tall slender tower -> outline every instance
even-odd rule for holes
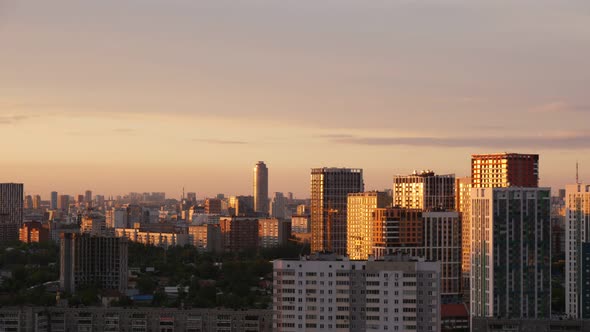
[[[268,169],[263,161],[259,161],[254,168],[253,186],[254,202],[254,209],[256,213],[264,215],[268,215],[269,211],[268,184]]]
[[[332,251],[339,255],[347,255],[347,201],[349,193],[358,193],[364,191],[363,174],[362,169],[337,168],[314,168],[311,174],[311,219],[312,235],[311,252],[328,251]]]

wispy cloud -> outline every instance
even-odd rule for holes
[[[529,108],[529,112],[534,113],[557,113],[578,112],[590,112],[590,105],[573,105],[568,103],[564,101],[553,101],[548,103],[536,106],[530,109]]]
[[[327,138],[333,142],[343,144],[363,145],[372,146],[399,146],[432,147],[463,148],[468,147],[486,148],[507,149],[517,148],[540,149],[590,149],[590,134],[582,133],[573,133],[565,135],[514,136],[512,137],[508,136],[498,137],[494,136],[486,137],[378,137],[356,136],[340,138]]]
[[[27,115],[0,115],[0,124],[13,124],[27,119],[31,117]]]
[[[248,144],[248,142],[244,141],[232,140],[212,139],[194,139],[191,141],[195,142],[199,142],[213,144],[232,145],[239,145]]]
[[[132,128],[116,128],[111,131],[114,133],[129,135],[132,135],[136,133],[136,130]]]

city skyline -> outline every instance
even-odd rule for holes
[[[589,103],[585,87],[590,84],[590,45],[585,42],[590,31],[589,7],[584,1],[552,2],[485,3],[465,1],[380,1],[368,3],[355,1],[278,3],[252,0],[238,3],[224,1],[123,3],[107,1],[89,3],[5,1],[0,3],[0,39],[4,44],[0,57],[0,140],[19,143],[3,145],[0,181],[25,183],[27,193],[40,193],[45,198],[50,191],[81,193],[88,188],[110,196],[130,191],[165,191],[169,197],[178,197],[183,186],[204,196],[251,193],[251,164],[264,159],[273,173],[268,192],[292,192],[300,198],[309,195],[309,169],[317,167],[363,167],[367,189],[390,188],[393,174],[409,174],[415,169],[432,169],[441,174],[468,175],[470,154],[519,151],[541,155],[540,185],[561,188],[575,180],[575,161],[580,161],[580,180],[588,180],[585,164],[590,166]]]

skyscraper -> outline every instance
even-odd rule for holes
[[[92,191],[90,190],[86,190],[84,200],[85,204],[86,202],[87,207],[91,207],[92,203]]]
[[[52,193],[51,191],[51,208],[52,210],[56,210],[58,207],[58,192],[53,191]]]
[[[19,234],[19,228],[21,227],[23,220],[23,184],[11,183],[0,183],[0,243],[10,241],[14,241],[18,240]]]
[[[471,317],[524,318],[551,318],[551,259],[550,188],[529,188],[511,187],[509,188],[474,188],[471,192],[472,235],[471,243]]]
[[[268,169],[263,161],[259,161],[254,168],[253,188],[254,196],[254,209],[257,214],[264,215],[268,215],[269,211],[268,183]]]
[[[40,195],[37,195],[33,196],[33,208],[35,209],[39,209],[41,206],[41,197]]]
[[[58,209],[66,211],[69,207],[70,199],[69,195],[60,195],[59,198],[57,206]]]
[[[474,154],[471,161],[472,183],[474,188],[487,188],[508,187],[512,186],[519,187],[538,187],[539,155],[535,154],[501,153],[495,153],[493,154]]]
[[[590,228],[590,185],[586,184],[566,185],[566,241],[565,245],[566,251],[565,278],[566,284],[565,291],[566,295],[565,304],[567,316],[576,319],[590,319],[590,274],[587,269],[590,269],[590,235],[588,231]]]
[[[374,213],[377,208],[384,208],[391,203],[388,199],[388,195],[384,192],[371,191],[373,192],[354,193],[348,194],[347,203],[347,253],[350,259],[357,260],[367,260],[369,256],[373,256],[373,245],[374,247],[373,229],[375,224],[374,219]]]
[[[394,176],[393,183],[393,189],[394,205],[405,208],[412,208],[425,210],[438,209],[453,210],[455,207],[455,174],[437,175],[432,171],[421,171],[423,172],[404,176],[400,175]]]
[[[346,255],[347,247],[347,197],[349,193],[364,192],[363,173],[362,169],[338,168],[313,168],[311,174],[311,216],[312,238],[311,248],[312,252],[327,251],[331,251],[339,255]]]
[[[286,219],[287,207],[287,200],[283,194],[282,192],[275,192],[275,194],[271,202],[271,216],[274,218]]]

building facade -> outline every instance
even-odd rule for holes
[[[471,317],[530,318],[551,318],[551,261],[550,188],[511,188],[474,188],[471,192],[472,237],[471,252]]]
[[[425,210],[434,209],[454,210],[455,206],[455,174],[437,175],[432,171],[428,170],[420,173],[414,172],[414,174],[404,176],[400,175],[394,176],[393,183],[393,204],[400,207]]]
[[[43,224],[37,221],[32,221],[28,222],[24,222],[19,231],[19,241],[26,243],[34,243],[45,242],[50,240],[49,231],[49,224]]]
[[[330,251],[340,255],[346,255],[347,247],[347,197],[349,193],[364,192],[363,173],[362,169],[338,168],[314,168],[311,172],[311,226],[312,230],[311,251],[313,252]]]
[[[35,332],[94,331],[148,332],[152,331],[165,332],[181,331],[192,332],[213,332],[217,331],[246,332],[272,332],[272,310],[195,309],[153,308],[145,307],[141,308],[119,307],[85,307],[81,308],[53,307],[5,307],[0,309],[0,331]]]
[[[128,244],[127,239],[114,237],[97,237],[86,234],[61,233],[60,252],[60,287],[63,291],[74,293],[80,286],[95,285],[102,289],[107,289],[116,290],[124,294],[127,290],[128,270]]]
[[[373,219],[375,209],[387,207],[390,203],[388,196],[385,192],[376,192],[352,193],[348,195],[347,204],[347,254],[350,259],[355,260],[367,260],[369,256],[373,256],[373,249],[374,245],[373,240],[374,225],[375,223]]]
[[[270,218],[266,219],[259,219],[258,222],[259,232],[259,236],[258,243],[261,248],[271,248],[276,247],[287,244],[291,235],[291,223],[287,221],[274,218]]]
[[[253,186],[254,204],[254,210],[257,214],[265,216],[269,214],[269,207],[268,184],[268,169],[263,161],[259,161],[254,168]]]
[[[305,260],[274,260],[274,269],[273,306],[274,312],[273,327],[275,331],[440,331],[440,266],[438,262],[428,262],[401,256],[389,257],[383,260],[367,261],[352,261],[332,255],[319,255]]]
[[[255,249],[258,247],[259,231],[257,219],[236,217],[222,217],[220,220],[220,224],[223,248],[225,252],[235,252]]]
[[[15,241],[18,241],[19,237],[19,229],[23,223],[24,193],[23,184],[13,183],[0,183],[0,243]]]
[[[587,273],[590,263],[590,185],[586,184],[566,185],[566,223],[565,227],[566,233],[565,246],[566,259],[565,272],[566,312],[567,316],[578,319],[590,319],[590,277]]]
[[[473,154],[471,160],[471,170],[472,184],[474,188],[519,187],[538,187],[539,163],[539,155],[535,154],[501,153],[495,153],[491,154]]]
[[[462,256],[461,269],[462,276],[461,283],[461,288],[463,292],[463,298],[465,303],[469,303],[470,287],[470,268],[471,226],[470,228],[471,218],[470,210],[471,204],[471,197],[470,199],[472,185],[472,181],[471,177],[456,178],[456,187],[455,191],[456,195],[456,209],[459,214],[461,225]]]
[[[189,241],[192,245],[196,247],[199,252],[207,252],[222,253],[222,244],[221,229],[219,224],[202,224],[200,225],[189,225],[188,228]]]

